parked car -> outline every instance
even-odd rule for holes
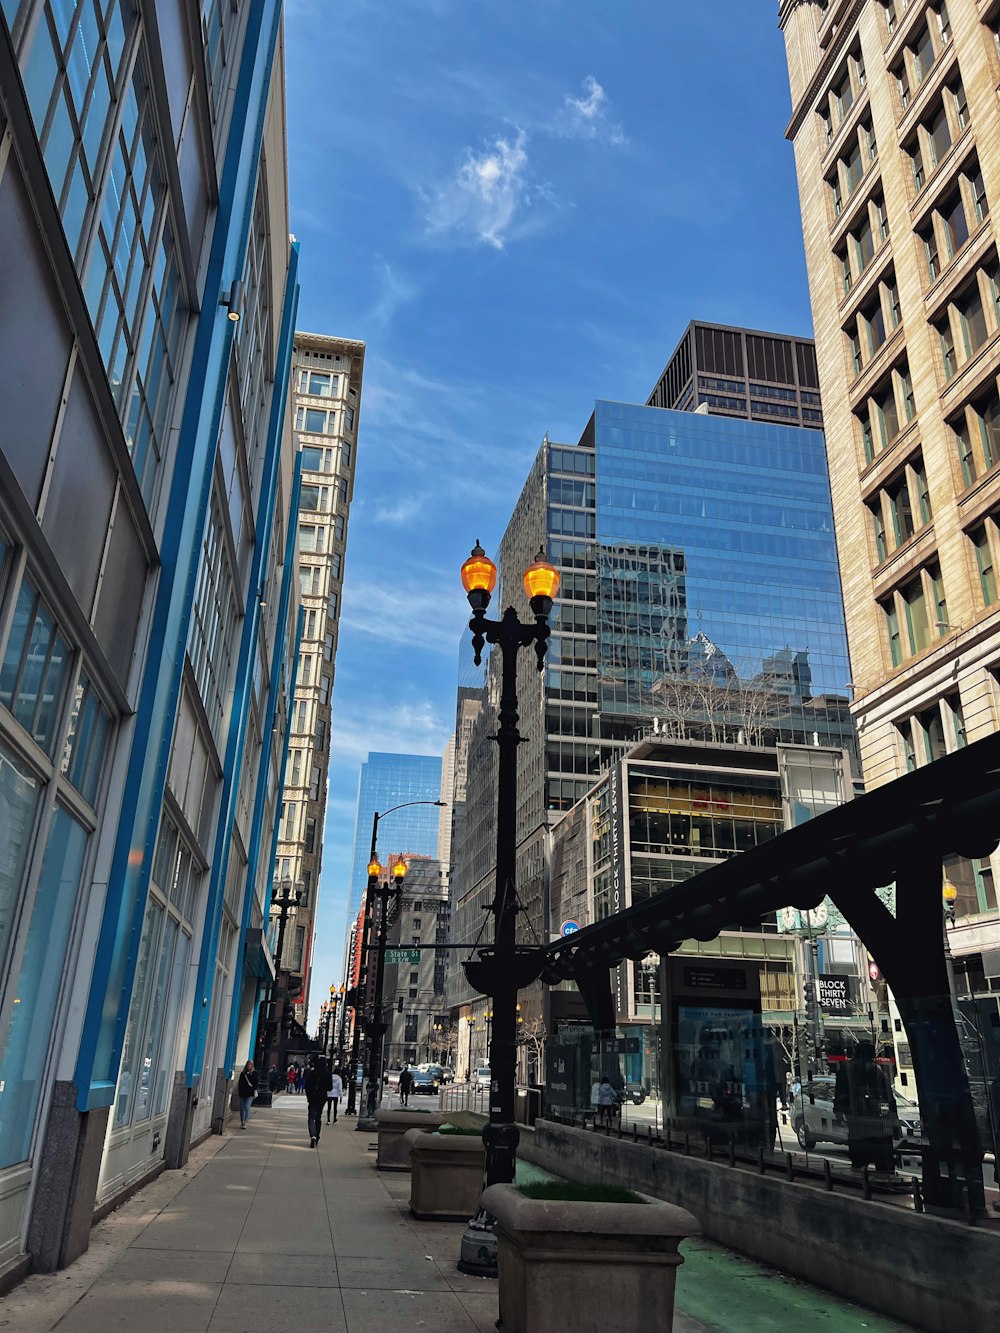
[[[431,1073],[438,1085],[444,1084],[450,1082],[453,1077],[452,1072],[438,1063],[425,1062],[418,1067],[422,1070]]]
[[[470,1081],[474,1084],[482,1086],[490,1086],[492,1082],[491,1071],[490,1066],[481,1066],[474,1070]]]
[[[791,1123],[800,1146],[808,1152],[819,1142],[847,1145],[848,1141],[848,1125],[846,1119],[836,1116],[833,1105],[836,1080],[831,1076],[818,1076],[806,1084],[795,1094],[792,1106]],[[908,1141],[919,1140],[921,1133],[919,1106],[896,1094],[894,1111],[888,1103],[883,1104],[882,1109],[887,1129],[897,1146]]]

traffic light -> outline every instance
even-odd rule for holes
[[[397,1013],[402,1014],[404,1009],[404,998],[401,996],[399,996],[397,1002]]]

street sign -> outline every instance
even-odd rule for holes
[[[578,932],[581,928],[580,924],[574,920],[567,920],[561,924],[560,935],[564,937],[572,934]]]
[[[869,962],[868,970],[870,979],[874,983],[878,981],[880,974],[878,965],[873,960]]]
[[[389,948],[386,952],[386,962],[391,965],[408,963],[415,964],[420,962],[420,953],[419,949]]]

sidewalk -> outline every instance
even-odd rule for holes
[[[352,1119],[324,1128],[318,1150],[308,1148],[305,1098],[280,1096],[271,1110],[256,1109],[246,1132],[232,1131],[197,1148],[185,1172],[168,1172],[94,1229],[90,1251],[63,1273],[33,1276],[0,1302],[0,1327],[28,1333],[240,1333],[372,1333],[389,1328],[423,1329],[430,1333],[495,1333],[498,1303],[496,1282],[459,1274],[456,1267],[462,1224],[414,1222],[408,1212],[409,1175],[376,1172],[368,1146],[374,1136],[356,1131]],[[778,1329],[887,1332],[900,1327],[701,1241],[684,1244],[687,1261],[680,1271],[675,1333]]]

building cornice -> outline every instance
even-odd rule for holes
[[[793,141],[824,84],[829,80],[848,43],[867,0],[854,0],[850,7],[845,11],[843,19],[830,44],[793,112],[784,135],[788,140]],[[787,10],[782,9],[782,21],[800,4],[809,0],[790,0]]]

